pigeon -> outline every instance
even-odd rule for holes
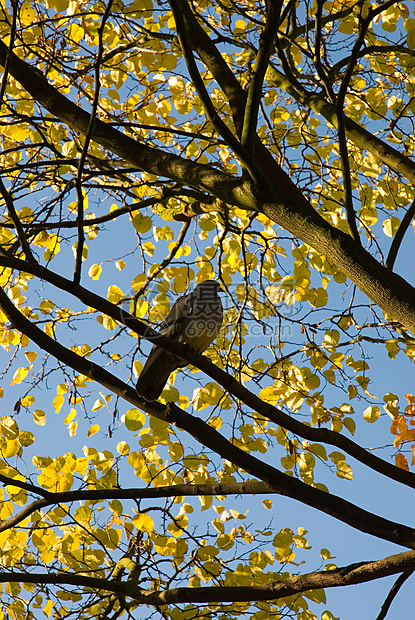
[[[161,334],[181,343],[185,343],[198,352],[203,352],[217,337],[223,322],[223,306],[218,293],[221,288],[220,283],[215,280],[207,280],[197,285],[193,292],[182,296],[175,302],[159,330]],[[170,353],[154,344],[147,359],[136,385],[138,395],[148,401],[157,400],[162,392],[171,372],[179,368],[187,365],[186,360]]]

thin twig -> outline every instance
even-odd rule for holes
[[[84,199],[82,185],[82,179],[83,171],[92,135],[94,129],[99,100],[100,88],[100,66],[103,54],[103,33],[106,22],[110,14],[113,0],[109,0],[98,31],[98,51],[95,66],[95,89],[88,129],[85,135],[85,139],[79,163],[76,181],[76,187],[78,206],[77,217],[78,227],[78,243],[76,253],[76,257],[74,275],[74,283],[79,286],[81,275],[81,271],[83,251],[85,241],[84,224]]]
[[[4,95],[7,84],[8,73],[12,57],[12,51],[13,49],[16,31],[16,25],[18,4],[16,0],[11,0],[12,10],[13,10],[12,17],[12,21],[10,35],[10,40],[7,53],[6,60],[4,66],[4,71],[0,87],[0,108],[1,110]]]
[[[266,23],[259,40],[258,50],[253,71],[253,76],[249,86],[245,108],[241,139],[241,143],[246,149],[249,155],[253,156],[255,148],[257,119],[260,102],[262,98],[262,87],[269,60],[274,48],[274,42],[279,23],[282,1],[267,0],[266,5]]]
[[[361,246],[361,242],[356,221],[356,215],[353,204],[353,198],[350,168],[346,134],[346,121],[343,106],[346,92],[356,61],[349,61],[345,77],[342,82],[337,96],[335,95],[328,75],[321,62],[321,24],[323,3],[322,0],[318,0],[317,4],[315,46],[315,61],[318,74],[326,90],[327,94],[335,107],[337,118],[337,125],[339,145],[339,150],[342,172],[344,188],[344,206],[351,236]],[[370,21],[365,20],[353,49],[356,56],[364,39],[364,35],[368,26]]]
[[[360,30],[349,57],[347,65],[337,96],[337,106],[343,110],[344,102],[347,90],[355,68],[359,53],[364,41],[367,30],[373,18],[373,15],[370,9],[367,17],[362,20]]]
[[[179,40],[191,79],[205,110],[207,116],[215,129],[227,143],[249,173],[252,179],[254,179],[258,182],[264,182],[263,174],[236,137],[220,117],[214,106],[199,72],[196,64],[179,4],[176,0],[170,0],[170,4],[175,20]]]
[[[0,193],[6,205],[8,213],[14,225],[22,249],[26,256],[27,261],[30,263],[36,262],[36,261],[32,253],[27,239],[20,220],[18,215],[15,209],[13,200],[10,193],[6,188],[1,178],[0,179]]]
[[[175,244],[172,248],[169,254],[147,278],[139,290],[134,296],[134,300],[137,300],[144,292],[149,283],[157,277],[159,273],[165,269],[173,259],[176,255],[184,240],[191,223],[191,217],[185,220],[179,233]]]
[[[400,575],[394,583],[389,593],[382,606],[379,614],[375,620],[384,620],[389,609],[394,599],[398,593],[401,587],[408,578],[412,575],[414,571],[405,572]]]
[[[338,128],[339,150],[342,172],[344,188],[344,205],[351,236],[361,246],[361,242],[356,221],[356,213],[354,209],[350,166],[346,135],[345,118],[344,111],[336,106],[338,122]]]
[[[385,264],[386,268],[392,271],[394,263],[396,259],[399,248],[402,242],[404,236],[412,220],[415,216],[415,197],[410,206],[406,212],[392,241],[387,258]]]

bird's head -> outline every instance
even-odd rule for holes
[[[196,295],[207,299],[210,298],[214,298],[218,293],[223,292],[221,283],[217,280],[207,280],[200,283],[195,287],[194,292]]]

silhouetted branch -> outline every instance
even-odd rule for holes
[[[392,271],[397,255],[400,246],[403,240],[404,236],[412,221],[415,216],[415,199],[414,199],[406,212],[392,241],[389,251],[388,255],[385,262],[385,266]]]
[[[136,391],[100,366],[66,348],[29,321],[14,305],[4,291],[0,288],[0,307],[15,328],[25,334],[40,347],[68,366],[90,378],[134,405],[162,420],[176,425],[190,433],[197,441],[248,473],[271,485],[279,494],[290,497],[330,515],[354,528],[377,537],[411,548],[415,548],[415,529],[388,520],[368,512],[339,497],[312,487],[297,479],[289,476],[235,446],[214,429],[197,417],[189,414],[172,403],[165,406],[158,402],[147,402],[137,396]],[[158,333],[148,328],[150,338]],[[229,377],[234,384],[238,385],[237,381]],[[184,350],[188,349],[187,345],[182,345]]]
[[[402,573],[397,579],[393,585],[389,593],[382,606],[379,614],[375,620],[384,620],[394,599],[397,595],[401,587],[408,578],[413,574],[414,570],[410,570],[410,571]]]
[[[279,493],[271,486],[261,481],[253,480],[238,483],[188,484],[167,485],[154,488],[137,488],[91,489],[60,492],[51,492],[26,482],[13,479],[0,474],[0,482],[6,485],[24,489],[29,492],[40,495],[42,499],[37,499],[26,506],[19,512],[0,524],[0,532],[14,527],[36,511],[55,504],[66,504],[76,501],[94,501],[120,499],[130,499],[134,500],[145,499],[170,498],[184,496],[193,496],[275,494]]]
[[[415,552],[411,551],[392,556],[376,561],[356,563],[328,571],[322,571],[289,577],[283,580],[264,585],[227,587],[227,586],[173,588],[169,590],[145,590],[130,581],[116,581],[106,577],[100,578],[66,572],[55,574],[51,573],[17,572],[13,571],[0,573],[0,583],[14,583],[18,582],[40,584],[63,585],[71,585],[93,589],[95,591],[111,592],[129,597],[143,604],[159,606],[170,604],[187,603],[227,603],[247,601],[274,600],[312,590],[360,584],[401,572],[415,570]]]
[[[77,223],[78,237],[74,275],[74,281],[75,285],[79,285],[83,258],[83,251],[85,240],[85,235],[83,222],[84,218],[84,200],[82,182],[83,169],[87,156],[90,142],[92,138],[99,101],[100,91],[100,67],[103,55],[103,33],[106,22],[110,14],[113,0],[108,0],[98,31],[98,50],[95,65],[95,85],[94,96],[87,130],[85,134],[85,138],[79,162],[75,184],[77,195],[78,208],[77,209]]]
[[[254,156],[255,148],[257,119],[260,102],[262,98],[262,86],[269,60],[274,48],[274,41],[279,23],[282,1],[267,0],[266,5],[266,21],[265,26],[260,36],[256,58],[251,81],[249,85],[246,101],[245,108],[241,139],[241,143],[246,149],[250,156]]]
[[[228,374],[214,364],[206,357],[184,345],[161,335],[155,330],[114,304],[83,287],[74,287],[73,282],[39,265],[31,265],[14,257],[0,256],[0,266],[5,266],[30,273],[73,295],[88,306],[95,308],[131,329],[140,336],[152,342],[157,341],[157,345],[169,352],[181,357],[204,372],[217,382],[225,389],[243,402],[253,410],[257,411],[274,423],[308,440],[332,445],[338,447],[357,460],[381,474],[415,489],[415,474],[398,467],[381,459],[342,434],[323,428],[311,427],[286,414],[281,410],[263,401]]]

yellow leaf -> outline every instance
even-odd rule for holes
[[[121,289],[115,285],[111,285],[108,289],[107,297],[110,302],[116,304],[121,300],[122,300],[126,297],[125,296]]]
[[[19,438],[19,442],[22,447],[26,447],[33,444],[35,439],[33,434],[29,431],[21,431],[20,430],[18,440]]]
[[[37,353],[32,351],[26,351],[25,354],[25,356],[30,363],[32,363],[37,357]]]
[[[48,617],[51,615],[53,607],[54,607],[54,603],[52,600],[48,600],[48,601],[44,607],[43,609],[43,613]]]
[[[28,373],[28,371],[33,367],[31,366],[27,367],[22,367],[18,368],[16,372],[15,372],[12,380],[9,385],[13,385],[20,384],[24,379]]]
[[[94,404],[91,411],[94,412],[95,412],[105,406],[105,404],[101,399],[97,399],[94,403]]]
[[[320,287],[316,289],[310,289],[310,295],[308,299],[310,303],[313,307],[322,307],[326,305],[328,300],[328,293],[324,288]]]
[[[52,403],[53,407],[54,408],[56,413],[58,414],[61,408],[64,403],[64,399],[63,395],[59,394],[53,399]]]
[[[69,436],[72,437],[76,435],[77,430],[78,426],[78,422],[73,421],[69,423],[67,427],[68,429]]]
[[[48,237],[44,254],[45,261],[51,260],[60,250],[60,240],[58,236],[52,233]]]
[[[54,309],[56,307],[55,306],[51,301],[47,300],[43,300],[40,304],[39,308],[42,313],[46,315],[50,313],[50,311]]]
[[[345,462],[345,456],[339,452],[335,451],[331,453],[330,452],[329,457],[336,466],[337,469],[336,474],[339,477],[343,479],[352,480],[353,476],[351,467]]]
[[[400,225],[400,221],[399,218],[395,217],[391,217],[384,220],[382,224],[383,232],[384,230],[385,235],[389,237],[393,237],[396,233]]]
[[[122,420],[125,424],[128,430],[132,431],[136,431],[142,428],[145,422],[145,414],[141,411],[134,408],[129,410],[122,416]]]
[[[388,393],[384,395],[383,400],[385,401],[384,408],[387,414],[393,419],[397,418],[399,414],[399,409],[398,405],[399,403],[399,399],[397,395],[393,393]]]
[[[28,26],[32,25],[36,18],[36,13],[34,8],[32,7],[30,2],[25,2],[21,7],[19,12],[19,16],[20,20],[23,25]]]
[[[165,227],[154,227],[153,232],[153,236],[156,242],[160,240],[170,240],[174,239],[174,234],[173,230],[169,227],[167,226],[163,226]],[[154,245],[153,247],[153,252],[154,250]]]
[[[84,243],[82,247],[82,262],[86,260],[88,255],[88,249],[85,243]],[[75,242],[72,247],[73,254],[76,259],[77,253],[78,242]]]
[[[183,447],[180,443],[176,442],[171,442],[168,446],[169,455],[173,462],[174,461],[179,461],[183,456]]]
[[[376,421],[379,418],[380,414],[380,408],[377,406],[370,406],[364,410],[363,415],[364,418],[367,422],[372,423]]]
[[[20,444],[17,438],[12,440],[9,440],[5,441],[3,445],[1,447],[0,453],[3,458],[10,458],[18,454],[21,448]]]
[[[89,437],[99,432],[100,428],[98,424],[93,424],[95,425],[90,426],[88,430],[87,437]]]
[[[97,264],[93,264],[89,269],[88,274],[93,280],[98,280],[102,272],[102,268],[101,265]]]
[[[193,395],[192,403],[196,410],[199,411],[205,408],[210,405],[216,405],[221,401],[222,408],[227,408],[225,399],[224,398],[225,393],[223,389],[217,384],[213,382],[208,382],[204,387],[195,389]]]
[[[144,234],[150,230],[152,226],[152,221],[150,217],[146,216],[144,216],[140,213],[139,213],[133,217],[133,225],[136,231],[141,234]]]
[[[405,28],[407,31],[407,45],[409,49],[414,50],[415,48],[415,19],[411,18],[406,20],[405,21]]]
[[[311,600],[317,603],[326,603],[326,598],[325,591],[322,589],[316,589],[304,592],[304,596],[310,600]]]
[[[89,524],[93,515],[93,513],[92,508],[84,505],[76,509],[74,516],[75,519],[85,525]]]
[[[130,450],[130,446],[124,441],[122,441],[117,444],[117,452],[122,455],[126,455],[129,454]]]
[[[69,5],[70,1],[71,0],[46,0],[46,5],[48,8],[52,8],[56,10],[57,12],[61,12],[66,11]]]
[[[202,230],[207,232],[211,231],[215,229],[217,225],[217,220],[215,216],[210,214],[203,214],[199,219],[199,225]]]
[[[395,466],[396,466],[409,472],[409,468],[408,463],[406,458],[403,454],[399,453],[395,456]]]
[[[70,413],[65,417],[64,422],[65,424],[69,424],[75,417],[77,412],[76,409],[72,408],[71,407]]]
[[[199,500],[201,504],[201,511],[204,511],[208,509],[212,506],[213,498],[212,496],[199,496]]]
[[[76,24],[71,24],[68,29],[68,33],[67,34],[68,38],[73,40],[74,42],[79,43],[84,37],[85,33],[84,28]]]
[[[46,422],[46,416],[45,412],[39,409],[36,409],[33,413],[34,422],[38,425],[45,426]]]
[[[116,321],[110,317],[106,315],[101,315],[103,316],[97,316],[97,322],[99,322],[105,329],[110,330],[114,330],[116,327]]]
[[[137,530],[141,531],[150,532],[154,530],[154,521],[149,515],[144,513],[140,513],[132,518],[132,520],[137,529]]]

